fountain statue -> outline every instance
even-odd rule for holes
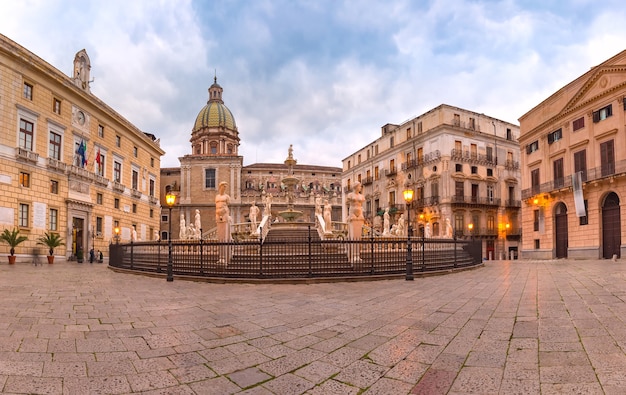
[[[293,146],[290,144],[288,151],[288,158],[283,162],[287,165],[288,171],[287,176],[280,181],[286,186],[287,196],[287,203],[288,201],[287,209],[277,214],[287,222],[295,222],[303,213],[302,211],[294,210],[294,204],[293,206],[295,185],[300,181],[294,177],[293,167],[297,162],[293,156]]]

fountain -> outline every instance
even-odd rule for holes
[[[299,181],[299,179],[295,178],[293,172],[293,166],[298,162],[293,157],[293,147],[290,145],[287,158],[284,162],[288,168],[288,175],[280,181],[286,186],[287,194],[287,210],[281,211],[277,214],[286,221],[284,222],[293,223],[304,213],[301,211],[295,210],[293,205],[295,186]]]

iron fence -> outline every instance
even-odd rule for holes
[[[172,269],[174,275],[227,278],[277,278],[344,277],[367,276],[406,273],[407,238],[370,238],[359,240],[321,240],[310,237],[279,240],[247,240],[236,242],[222,242],[201,240],[187,241],[172,241]],[[412,237],[412,256],[414,273],[439,271],[479,265],[483,259],[480,240],[432,239]],[[166,273],[168,262],[168,242],[135,242],[110,245],[110,266],[144,272]]]

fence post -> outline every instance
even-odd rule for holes
[[[130,245],[130,265],[130,269],[133,270],[134,260],[134,244],[132,239],[131,238]]]
[[[157,273],[161,273],[160,259],[161,253],[161,242],[160,237],[158,241],[157,239],[157,247],[158,251],[157,256]]]
[[[455,232],[454,234],[453,239],[454,245],[453,243],[454,255],[454,262],[453,264],[455,269],[457,266],[457,237]]]
[[[260,277],[263,277],[263,232],[261,232],[259,236],[259,273]]]
[[[374,274],[375,271],[374,266],[374,237],[373,228],[370,233],[370,240],[371,252],[370,256],[371,264],[371,274]]]
[[[200,259],[200,274],[202,275],[204,274],[203,265],[203,260],[204,262],[203,255],[203,245],[202,228],[200,228],[200,238],[199,242],[200,254],[199,253]]]
[[[422,271],[425,271],[425,238],[423,234],[421,239],[422,259]]]
[[[309,277],[313,276],[312,275],[312,246],[311,231],[311,227],[309,224],[308,229],[308,259],[309,273]]]

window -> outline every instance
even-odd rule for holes
[[[138,204],[134,203],[132,205],[132,213],[137,213],[137,205]]]
[[[150,218],[153,218],[154,211],[155,210],[151,209],[150,208],[149,213]]]
[[[135,147],[133,147],[133,155],[135,158],[138,157],[138,149],[135,145]]]
[[[493,147],[488,146],[487,148],[486,146],[486,153],[487,161],[492,162],[493,160]]]
[[[437,200],[439,196],[438,189],[438,184],[437,182],[433,182],[431,185],[431,198],[432,196],[433,200]]]
[[[474,130],[475,128],[475,119],[471,117],[469,119],[469,129],[470,129]]]
[[[539,146],[538,145],[538,141],[534,141],[526,146],[526,150],[527,154],[530,154],[538,150]]]
[[[488,215],[487,218],[487,230],[493,232],[495,229],[495,217],[492,215]]]
[[[534,242],[534,248],[536,249],[540,249],[540,241],[539,239],[535,239]]]
[[[115,182],[121,183],[122,166],[120,162],[116,161],[114,161],[113,174],[113,178]]]
[[[361,154],[359,154],[358,157],[358,164],[362,163],[361,162]]]
[[[460,126],[460,114],[454,114],[453,125],[456,126]]]
[[[213,154],[217,154],[217,143],[211,143],[210,148],[210,153]]]
[[[168,215],[162,215],[161,218],[161,222],[168,222]]]
[[[96,236],[102,236],[103,230],[103,218],[101,217],[96,217]]]
[[[479,185],[477,184],[471,184],[471,200],[473,203],[477,203],[478,201],[479,189]]]
[[[120,202],[119,198],[115,198],[114,201],[114,208],[119,209],[120,207]]]
[[[462,151],[462,142],[457,140],[455,142],[455,150],[457,154],[457,155],[461,155]]]
[[[208,189],[215,189],[216,187],[216,169],[205,169],[205,188]]]
[[[411,128],[407,128],[406,131],[406,137],[408,141],[411,137]]]
[[[422,121],[421,121],[417,123],[418,127],[418,134],[421,134],[423,131]]]
[[[104,138],[104,126],[102,125],[98,125],[98,135],[100,138]]]
[[[58,194],[58,185],[59,187],[58,181],[54,180],[50,180],[50,193],[53,194]]]
[[[21,203],[19,204],[18,223],[19,227],[28,227],[29,225],[29,205],[27,204]]]
[[[53,112],[60,115],[61,113],[61,102],[59,99],[55,98],[53,98]]]
[[[58,230],[58,210],[56,209],[50,209],[49,212],[49,230],[54,231]]]
[[[534,194],[538,194],[540,191],[540,178],[539,169],[535,169],[531,171],[531,192],[534,196]]]
[[[121,138],[118,134],[117,136],[116,134],[115,143],[117,147],[121,147]]]
[[[101,193],[97,193],[96,198],[96,200],[97,204],[102,205],[103,203],[103,194]]]
[[[62,142],[61,144],[62,139],[61,135],[58,134],[51,131],[50,133],[49,150],[49,157],[56,160],[60,161],[61,159],[61,150]]]
[[[476,174],[478,173],[478,169],[477,166],[471,166],[471,174]]]
[[[19,184],[21,187],[30,188],[30,174],[25,172],[20,172],[19,177]]]
[[[155,181],[154,179],[150,179],[149,182],[149,196],[154,197],[155,185]]]
[[[470,146],[470,150],[471,158],[475,160],[478,158],[477,151],[477,145],[475,144],[471,144]]]
[[[560,127],[559,129],[553,132],[548,134],[547,139],[548,137],[548,144],[551,144],[561,139],[562,137],[562,130]]]
[[[511,140],[513,140],[512,131],[510,128],[507,128],[506,131],[506,139],[510,141]]]
[[[584,200],[585,213],[586,215],[582,217],[579,217],[579,225],[583,226],[588,224],[588,201],[586,200]]]
[[[463,229],[465,228],[464,223],[464,219],[463,214],[457,214],[456,213],[454,223],[455,221],[455,226],[456,232],[460,232],[457,234],[463,234]]]
[[[33,98],[33,85],[32,85],[28,83],[24,82],[23,89],[23,97],[29,100],[32,100]]]
[[[573,131],[576,131],[581,129],[584,128],[585,124],[584,123],[584,117],[581,117],[573,121]]]
[[[423,156],[423,148],[421,147],[417,149],[417,157],[418,163],[419,165],[423,164],[424,159]]]
[[[539,210],[534,210],[533,213],[533,230],[535,231],[539,231],[539,219],[540,215],[539,214]]]
[[[489,177],[493,177],[493,169],[488,168],[487,171],[487,176]]]
[[[464,182],[460,181],[456,181],[455,184],[455,196],[458,197],[462,198],[464,195]]]
[[[379,179],[379,168],[380,167],[376,166],[374,168],[374,179],[377,180]]]
[[[455,164],[455,171],[457,172],[461,172],[463,171],[462,167],[462,164]]]
[[[390,171],[390,173],[396,173],[395,160],[396,159],[391,159],[389,163],[390,163],[389,167]]]
[[[33,132],[34,130],[33,123],[20,118],[19,146],[19,147],[26,150],[31,151],[33,150]]]
[[[615,172],[614,144],[614,140],[610,140],[600,144],[601,173],[603,177],[609,175],[614,174]]]
[[[153,167],[154,167],[154,159],[152,156],[150,159],[150,166]]]
[[[554,188],[559,188],[563,187],[564,183],[564,175],[563,162],[563,158],[559,158],[553,162],[553,170]]]
[[[131,184],[131,188],[137,190],[138,188],[138,170],[134,169],[132,169]]]
[[[362,183],[362,179],[361,174],[358,174],[357,177],[357,181],[358,183]],[[311,182],[310,187],[312,187],[313,186]]]
[[[605,119],[611,116],[612,116],[612,105],[610,104],[606,106],[597,111],[593,111],[593,122],[596,123]]]
[[[584,183],[587,179],[586,170],[586,150],[582,150],[574,153],[574,172],[576,173],[581,172],[581,178]]]
[[[494,186],[492,185],[487,185],[487,196],[489,204],[494,202]]]
[[[374,153],[376,156],[379,152],[379,150],[378,145],[375,145]]]
[[[390,191],[389,194],[389,207],[391,207],[395,206],[396,199],[395,198],[395,191]]]

